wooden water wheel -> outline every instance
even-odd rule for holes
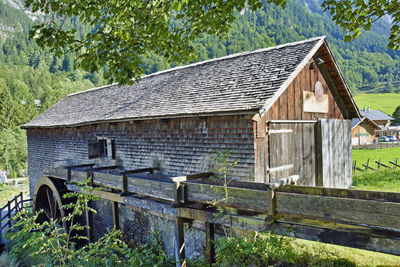
[[[65,210],[61,207],[66,204],[66,200],[63,197],[64,193],[68,192],[67,188],[63,181],[57,179],[53,179],[48,177],[43,177],[38,180],[34,190],[33,207],[35,212],[43,210],[38,217],[37,222],[40,223],[53,219],[67,229],[67,225],[63,219],[66,215]]]
[[[34,212],[42,210],[44,211],[38,214],[37,223],[42,223],[51,219],[53,219],[68,232],[69,227],[69,223],[62,219],[71,211],[63,209],[63,205],[65,205],[76,201],[75,197],[66,199],[62,196],[69,191],[65,185],[65,181],[44,176],[45,177],[40,178],[36,184],[34,191],[33,204]],[[86,235],[84,230],[73,230],[71,234],[73,242],[79,247],[85,245],[87,241],[75,237],[79,236],[84,236]],[[74,216],[74,224],[86,225],[84,216]]]

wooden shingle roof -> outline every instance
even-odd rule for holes
[[[145,76],[137,84],[120,86],[116,84],[96,88],[70,95],[65,98],[34,119],[22,126],[23,128],[76,126],[104,122],[159,118],[183,117],[191,115],[231,114],[264,112],[291,81],[295,74],[305,66],[318,49],[325,41],[325,36],[254,51],[237,54],[180,67],[170,69]]]

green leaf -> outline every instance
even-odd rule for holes
[[[349,35],[345,35],[344,37],[344,41],[346,42],[350,42],[352,39],[353,38]]]

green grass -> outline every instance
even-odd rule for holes
[[[377,109],[382,111],[391,116],[396,108],[396,107],[400,105],[400,94],[398,93],[383,93],[379,94],[358,94],[354,96],[354,98],[359,108],[362,109],[369,106],[372,109]]]
[[[400,192],[400,168],[398,169],[388,169],[377,171],[360,172],[356,172],[353,176],[353,189],[368,190],[381,191]]]
[[[353,188],[355,189],[366,190],[383,191],[400,192],[400,168],[394,169],[388,169],[382,168],[379,172],[372,171],[364,172],[356,171],[353,176]],[[387,165],[392,166],[394,165],[389,164],[389,161],[393,161],[396,157],[400,160],[400,147],[394,147],[396,148],[376,149],[377,150],[369,149],[353,149],[352,153],[353,159],[357,161],[357,167],[363,169],[362,164],[365,164],[368,159],[370,159],[369,166],[376,169],[377,165],[374,161],[380,161]]]
[[[323,261],[318,265],[312,265],[315,266],[400,266],[400,257],[398,256],[370,251],[341,246],[337,245],[326,244],[318,242],[310,241],[299,239],[294,239],[291,243],[294,250],[298,254],[307,254],[313,257],[321,258],[340,259],[343,264],[337,265],[330,263],[334,261]]]
[[[23,183],[16,186],[15,185],[1,184],[0,185],[0,207],[2,207],[10,200],[21,192],[27,193],[29,187],[27,183]]]
[[[361,164],[366,162],[369,158],[371,166],[375,167],[376,165],[375,161],[381,160],[383,164],[384,163],[388,163],[389,161],[393,161],[397,157],[400,162],[400,147],[393,147],[395,148],[377,149],[353,149],[352,151],[352,155],[353,161],[356,160],[357,162],[357,166],[361,168]]]
[[[368,266],[400,266],[400,257],[386,254],[346,247],[299,239],[289,238],[267,233],[254,234],[243,238],[222,238],[217,240],[216,248],[217,250],[217,262],[214,266],[333,266],[343,267]],[[206,266],[208,265],[194,264],[189,266]]]

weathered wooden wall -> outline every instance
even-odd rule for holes
[[[44,168],[65,165],[71,165],[87,163],[97,163],[101,165],[119,165],[127,169],[134,169],[148,167],[159,167],[162,173],[177,175],[205,172],[213,168],[213,161],[211,157],[218,151],[232,150],[231,160],[238,160],[238,164],[231,176],[244,180],[254,180],[254,150],[253,125],[251,120],[246,116],[219,116],[213,117],[173,119],[164,121],[156,120],[114,123],[68,128],[46,129],[29,129],[27,134],[28,138],[28,171],[32,192],[37,180],[41,177]],[[107,158],[88,159],[88,141],[96,138],[96,136],[107,137],[115,141],[115,160]]]
[[[313,69],[309,69],[310,64],[306,66],[271,107],[265,116],[265,121],[274,120],[313,120],[322,118],[337,119],[344,119],[344,116],[341,111],[337,102],[335,101],[333,89],[330,89],[324,77],[319,68],[315,64]],[[314,87],[318,80],[323,86],[324,92],[328,97],[329,112],[327,113],[303,112],[303,91],[314,92]],[[313,63],[313,60],[309,61]]]
[[[375,130],[380,129],[376,127],[375,127],[368,121],[364,120],[354,127],[351,132],[352,136],[352,145],[361,145],[370,144],[374,142],[375,136]]]
[[[302,125],[290,126],[297,137],[293,139],[284,134],[281,140],[268,140],[269,136],[266,132],[268,126],[275,130],[281,127],[289,127],[284,125],[270,124],[269,121],[280,120],[315,121],[319,119],[335,119],[344,120],[347,116],[346,112],[347,108],[343,102],[339,101],[340,97],[334,84],[325,66],[314,64],[310,70],[310,65],[314,62],[313,58],[307,66],[302,70],[262,118],[258,115],[253,116],[255,137],[255,181],[262,182],[267,182],[272,181],[268,176],[268,168],[276,167],[279,163],[285,165],[287,161],[297,162],[302,162],[301,166],[295,166],[299,173],[293,173],[289,171],[276,172],[271,178],[275,179],[282,175],[303,173],[303,179],[299,184],[308,185],[315,185],[316,177],[309,169],[315,169],[315,156],[310,152],[315,151],[314,131],[313,126]],[[318,81],[322,83],[323,89],[323,93],[328,96],[328,113],[308,112],[304,112],[303,107],[303,91],[310,92],[314,92],[314,86]],[[285,154],[289,155],[287,159],[280,159],[281,155]],[[300,152],[293,154],[293,150]]]
[[[268,125],[269,132],[267,133],[270,152],[268,165],[271,172],[267,180],[272,181],[293,175],[299,175],[301,179],[297,182],[299,185],[318,186],[341,188],[350,188],[352,179],[351,160],[351,137],[350,133],[351,125],[349,120],[320,119],[316,122],[308,121],[271,121]],[[277,168],[284,168],[284,170],[272,171]]]
[[[315,130],[315,122],[299,121],[297,122],[271,122],[267,125],[270,132],[268,135],[269,147],[270,151],[268,164],[269,168],[273,169],[278,167],[287,166],[288,169],[280,171],[272,171],[269,176],[269,182],[293,175],[299,175],[300,178],[297,184],[315,186],[316,184],[316,163]]]
[[[352,165],[351,126],[351,121],[347,120],[329,120],[323,119],[318,122],[317,127],[320,127],[321,139],[320,146],[321,144],[320,150],[316,153],[320,153],[322,172],[322,184],[319,184],[325,187],[340,188],[350,188],[352,183]]]

